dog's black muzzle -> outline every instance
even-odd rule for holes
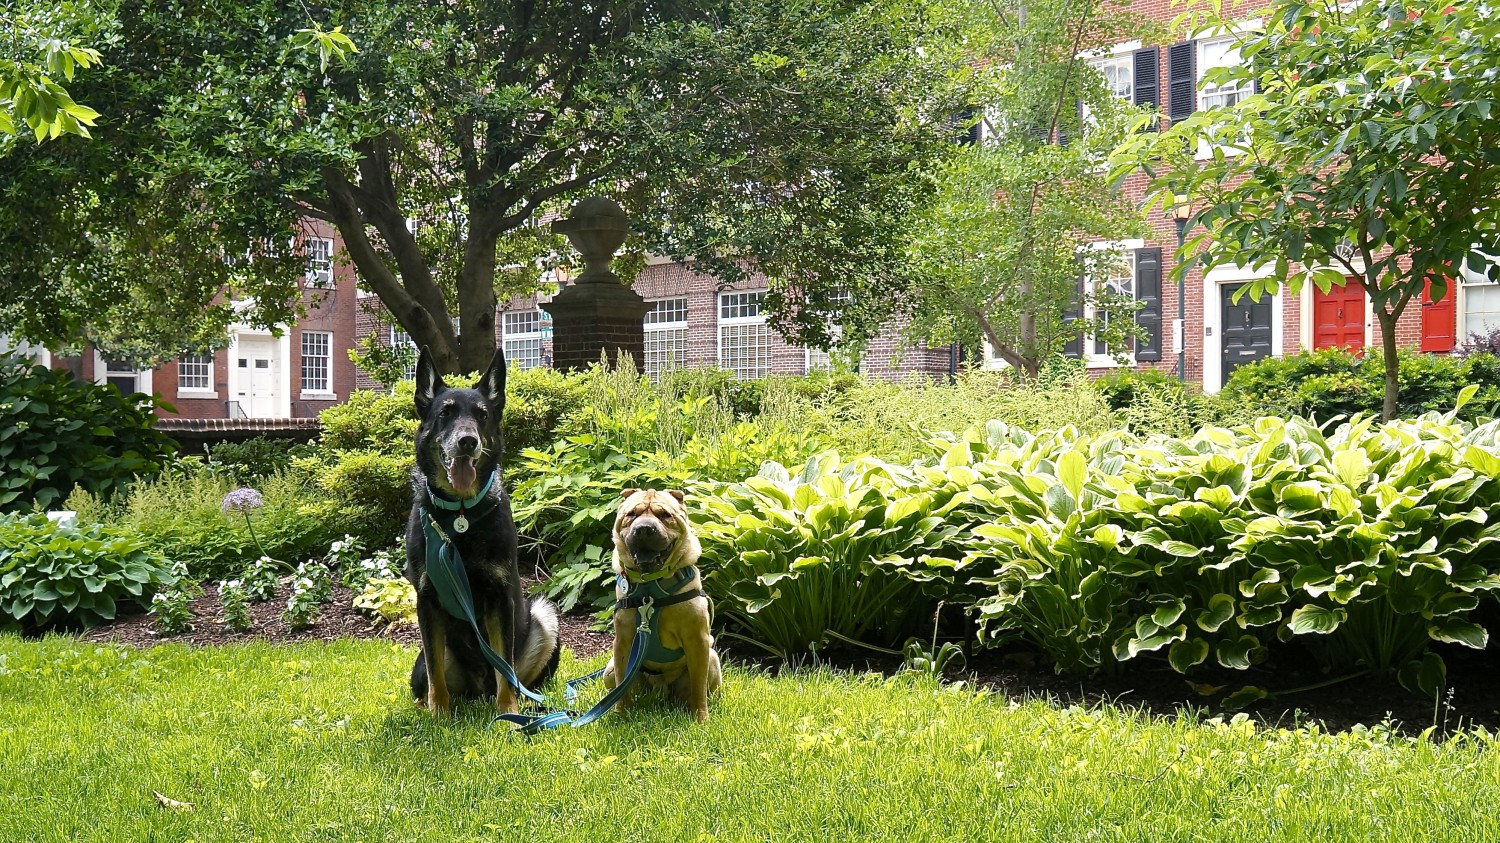
[[[635,562],[637,569],[644,573],[654,573],[660,570],[670,555],[676,540],[659,527],[648,522],[637,522],[627,533],[626,546]]]

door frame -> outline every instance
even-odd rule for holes
[[[1206,393],[1215,393],[1223,387],[1222,368],[1222,317],[1224,287],[1271,276],[1275,266],[1269,265],[1256,268],[1233,266],[1216,267],[1204,274],[1202,294],[1203,325],[1203,388]],[[1283,357],[1284,333],[1284,291],[1271,297],[1272,357]]]
[[[1300,297],[1299,349],[1303,351],[1313,350],[1315,339],[1314,297],[1316,292],[1316,286],[1310,279],[1304,283]],[[1367,353],[1380,351],[1380,339],[1373,313],[1373,303],[1366,288],[1365,297],[1364,348]],[[1349,274],[1347,268],[1333,267],[1347,278]],[[1363,272],[1362,262],[1356,261],[1356,268]],[[1362,284],[1364,279],[1358,278]]]
[[[291,358],[290,331],[284,326],[279,326],[280,336],[275,336],[272,331],[240,324],[230,326],[230,344],[228,350],[227,367],[228,401],[239,401],[239,391],[240,379],[237,361],[241,337],[274,340],[277,354],[280,360],[280,375],[272,380],[276,394],[274,405],[277,417],[287,418],[291,416],[290,363]]]

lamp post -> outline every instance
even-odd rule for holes
[[[1177,314],[1173,324],[1174,345],[1178,354],[1178,362],[1177,371],[1180,382],[1186,382],[1185,321],[1185,299],[1183,274],[1179,272],[1176,284],[1177,288]],[[1185,195],[1176,195],[1169,214],[1175,225],[1177,251],[1174,256],[1174,264],[1181,260],[1181,253],[1184,245],[1186,228],[1192,215],[1192,208]]]

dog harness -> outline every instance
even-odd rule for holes
[[[626,595],[616,602],[616,611],[638,608],[646,604],[648,598],[656,609],[708,595],[701,589],[677,592],[699,575],[695,566],[684,567],[669,583],[656,579],[633,583],[622,574],[617,576],[617,589]],[[670,664],[684,657],[683,648],[668,648],[662,643],[657,627],[659,616],[653,612],[647,623],[647,641],[644,660],[660,664]]]

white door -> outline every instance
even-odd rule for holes
[[[241,334],[236,348],[237,386],[237,399],[247,416],[253,418],[269,418],[278,416],[278,401],[277,385],[280,381],[281,364],[277,340],[268,338],[250,337]]]

